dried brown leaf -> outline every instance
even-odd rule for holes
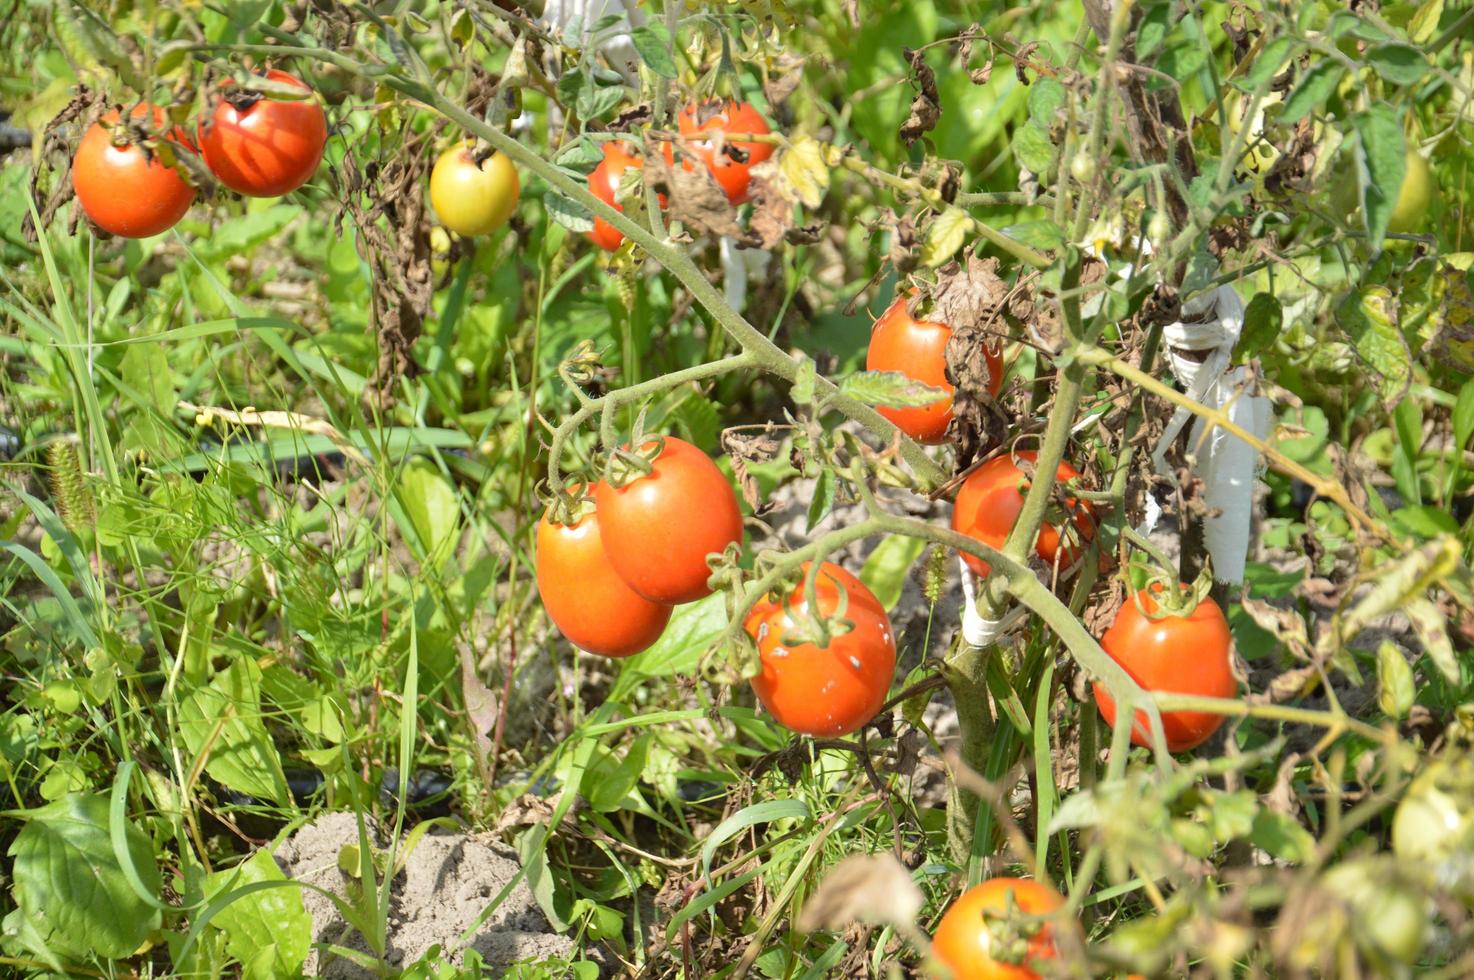
[[[856,921],[873,925],[892,925],[907,933],[915,928],[916,918],[924,906],[924,897],[906,868],[889,852],[868,855],[851,855],[840,862],[826,876],[815,893],[805,904],[796,923],[799,931],[807,933],[821,929],[836,930]]]
[[[920,90],[910,106],[910,113],[900,128],[899,135],[908,146],[914,143],[937,125],[941,113],[940,96],[934,73],[924,60],[924,50],[902,49],[911,69],[913,81]]]

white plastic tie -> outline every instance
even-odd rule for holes
[[[973,572],[959,554],[958,560],[961,573],[964,602],[961,630],[964,641],[971,646],[980,648],[992,645],[1015,628],[1027,615],[1027,608],[1017,604],[997,620],[985,619],[976,609],[976,591]]]

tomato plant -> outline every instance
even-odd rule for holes
[[[1056,958],[1055,925],[1043,920],[1063,908],[1063,898],[1049,886],[1030,879],[1000,877],[990,879],[966,891],[946,911],[933,938],[933,954],[952,971],[953,980],[1033,980],[1041,975],[1029,965]]]
[[[858,579],[835,564],[826,562],[818,569],[815,591],[818,601],[809,601],[805,579],[783,597],[772,596],[754,605],[743,626],[757,644],[761,663],[760,672],[751,679],[752,687],[766,710],[781,724],[794,731],[819,737],[837,737],[853,732],[874,718],[883,704],[894,676],[896,652],[891,624],[879,601]],[[792,635],[803,617],[838,617],[843,603],[842,621],[826,643],[795,641]],[[799,569],[806,577],[812,564],[806,563]]]
[[[279,197],[299,188],[316,173],[327,143],[326,115],[308,86],[299,79],[275,68],[265,74],[266,80],[307,93],[301,100],[276,99],[236,88],[231,81],[222,82],[213,114],[199,129],[199,143],[206,163],[224,186],[249,197]]]
[[[747,201],[752,167],[772,157],[774,146],[768,143],[725,139],[726,133],[765,135],[771,132],[767,122],[753,106],[745,102],[708,101],[689,105],[682,110],[677,119],[679,133],[689,149],[705,165],[733,205]],[[668,162],[673,162],[675,152],[668,142],[664,151]],[[692,161],[686,160],[683,165],[688,170],[692,169]]]
[[[957,494],[951,520],[952,529],[996,548],[1002,547],[1020,512],[1030,483],[1017,461],[1032,463],[1038,457],[1034,451],[1024,450],[994,458],[980,466],[967,477]],[[1062,530],[1060,524],[1048,520],[1041,524],[1033,551],[1045,562],[1067,567],[1075,562],[1094,533],[1094,508],[1090,503],[1070,497],[1065,502],[1070,526]],[[1080,478],[1081,474],[1066,462],[1060,462],[1055,479],[1059,483]],[[964,560],[977,575],[986,576],[989,571],[988,562],[964,553]]]
[[[128,238],[144,238],[160,234],[180,221],[194,199],[195,190],[174,167],[166,164],[148,144],[135,141],[116,110],[112,110],[87,129],[73,157],[71,179],[79,204],[93,223],[110,234]],[[165,129],[167,118],[162,107],[140,104],[130,112],[130,120],[145,120],[154,131]],[[177,129],[165,138],[180,152],[188,144],[184,134]]]
[[[910,408],[879,407],[878,411],[914,439],[927,444],[939,444],[946,441],[947,428],[952,419],[952,393],[955,389],[946,377],[946,348],[953,331],[946,325],[935,321],[915,319],[908,311],[906,297],[900,295],[875,322],[866,356],[866,370],[898,372],[916,381],[946,391],[946,397],[929,405]],[[996,346],[987,346],[984,352],[989,373],[988,393],[996,396],[1002,388],[1003,362],[1001,350]]]
[[[467,237],[489,234],[505,224],[515,210],[520,194],[520,182],[515,166],[503,153],[492,153],[479,161],[470,143],[454,145],[442,153],[433,167],[430,182],[431,203],[442,224],[450,230]]]
[[[587,501],[576,507],[570,524],[557,523],[551,508],[538,525],[535,570],[538,592],[548,616],[572,644],[588,652],[613,657],[625,657],[646,649],[660,637],[670,618],[672,607],[647,600],[634,591],[613,568],[604,547],[597,510]]]
[[[1124,603],[1101,640],[1102,647],[1145,691],[1190,694],[1221,698],[1232,698],[1238,689],[1231,662],[1232,640],[1227,622],[1218,604],[1204,595],[1189,612],[1181,613],[1162,606],[1160,590],[1145,588]],[[1169,750],[1176,752],[1187,751],[1203,743],[1223,724],[1223,714],[1188,711],[1163,711],[1162,722]],[[1097,682],[1092,689],[1101,713],[1108,724],[1114,724],[1115,704],[1109,693]],[[1144,747],[1150,744],[1146,715],[1138,709],[1132,733],[1133,742]]]
[[[690,602],[710,594],[708,556],[722,553],[728,545],[742,541],[742,518],[734,490],[728,480],[705,453],[679,438],[666,436],[657,454],[647,460],[651,472],[635,472],[629,481],[618,485],[599,483],[595,496],[603,526],[604,545],[614,568],[640,594],[653,601],[672,604]],[[642,451],[653,452],[656,444],[650,443]]]

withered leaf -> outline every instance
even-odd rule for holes
[[[907,869],[889,851],[870,855],[851,855],[840,862],[826,876],[813,896],[805,903],[796,924],[800,932],[812,932],[819,929],[839,929],[856,921],[873,925],[892,925],[908,931],[914,929],[916,917],[924,906],[924,897]]]
[[[937,125],[941,113],[940,96],[934,73],[924,60],[924,50],[902,49],[911,68],[913,79],[920,90],[910,106],[910,113],[900,128],[899,135],[908,146],[914,143]]]
[[[761,244],[758,236],[742,228],[737,219],[737,213],[705,166],[694,166],[689,169],[680,163],[667,163],[662,153],[650,153],[645,155],[644,168],[647,178],[655,188],[666,195],[671,219],[681,221],[693,230],[731,238],[744,245],[755,246]],[[682,152],[678,147],[677,156]]]

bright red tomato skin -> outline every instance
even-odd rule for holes
[[[660,637],[672,613],[671,606],[653,603],[634,592],[612,567],[605,552],[597,512],[591,510],[572,525],[554,524],[546,514],[538,525],[535,570],[539,594],[550,619],[573,645],[590,653],[613,657],[626,657],[646,649]]]
[[[605,549],[615,570],[641,595],[654,602],[676,605],[709,596],[707,555],[724,551],[728,544],[743,540],[742,516],[732,485],[707,455],[682,439],[666,436],[661,454],[653,462],[653,470],[618,488],[600,482],[594,495],[602,524]]]
[[[639,169],[642,165],[640,158],[629,152],[625,143],[619,140],[611,140],[603,144],[604,158],[588,176],[588,185],[590,192],[622,213],[623,208],[615,199],[625,171],[632,167]],[[623,234],[602,218],[595,216],[593,229],[587,233],[591,241],[606,251],[615,251],[624,239]]]
[[[878,412],[914,439],[925,444],[940,444],[946,441],[946,430],[953,416],[951,396],[955,389],[946,377],[946,347],[952,333],[948,325],[935,321],[917,320],[906,310],[907,297],[901,295],[875,322],[867,354],[866,370],[899,372],[916,381],[945,390],[949,397],[926,406],[905,408],[878,407]],[[1001,351],[991,347],[984,352],[990,375],[989,393],[996,397],[1002,386],[1003,364]]]
[[[262,98],[242,110],[221,97],[209,122],[200,128],[199,139],[205,161],[223,185],[243,195],[253,197],[280,197],[303,185],[316,172],[327,142],[326,116],[314,97],[299,101],[285,101]],[[288,73],[273,69],[266,74],[268,79],[310,91],[308,86]]]
[[[848,596],[843,618],[855,624],[851,631],[833,637],[826,648],[811,644],[783,645],[783,637],[794,625],[780,597],[767,596],[751,610],[743,626],[758,644],[762,670],[750,682],[764,708],[784,727],[816,737],[836,737],[852,733],[874,718],[882,706],[894,677],[896,654],[891,623],[878,599],[854,576],[833,563],[822,564],[816,585],[819,615],[836,615],[842,587]],[[800,610],[806,609],[806,578],[789,596],[789,604]],[[805,562],[802,569],[806,576],[811,563]]]
[[[1031,915],[1049,915],[1064,907],[1063,898],[1051,888],[1037,881],[1013,878],[993,878],[970,889],[957,899],[942,917],[933,940],[933,953],[952,970],[953,980],[1036,980],[1040,975],[1026,965],[1001,962],[993,958],[994,935],[984,914],[1001,918],[1008,913],[1010,893],[1018,911]],[[1045,923],[1028,941],[1029,960],[1047,960],[1057,958],[1053,924]]]
[[[1129,597],[1100,641],[1103,648],[1145,690],[1228,698],[1236,696],[1238,686],[1231,664],[1232,637],[1223,612],[1211,598],[1205,597],[1188,617],[1166,616],[1154,621],[1144,614]],[[1173,752],[1189,751],[1206,741],[1222,724],[1226,716],[1207,712],[1163,711],[1162,722],[1168,748]],[[1115,724],[1115,703],[1101,683],[1093,684],[1094,698],[1107,725]],[[1147,714],[1138,709],[1131,739],[1138,746],[1151,746]],[[1147,589],[1136,594],[1147,611],[1155,612],[1158,606]]]
[[[175,168],[164,165],[153,153],[138,145],[114,146],[111,133],[99,123],[88,128],[79,144],[72,163],[71,178],[78,202],[93,224],[112,235],[129,238],[143,238],[161,234],[183,218],[195,196],[195,190]],[[168,117],[162,108],[142,103],[129,112],[132,118],[151,116],[153,130],[162,130]],[[177,129],[167,138],[183,147],[189,144],[183,133]],[[121,117],[114,109],[103,116],[104,121],[116,124]]]
[[[1028,483],[1013,457],[1033,463],[1038,456],[1034,451],[1023,450],[990,460],[968,476],[958,493],[952,515],[952,528],[994,548],[1001,548],[1022,508]],[[1072,565],[1078,556],[1079,541],[1092,539],[1094,531],[1094,511],[1089,502],[1067,498],[1073,517],[1076,543],[1062,545],[1060,530],[1048,522],[1041,524],[1035,546],[1036,553],[1044,562],[1053,563],[1058,555],[1061,567]],[[978,576],[987,576],[990,565],[975,556],[964,554],[964,560]],[[1061,462],[1056,472],[1056,482],[1079,478],[1081,474],[1067,463]]]
[[[755,107],[745,102],[728,101],[687,105],[679,114],[677,121],[679,134],[687,143],[688,149],[704,163],[733,206],[747,202],[752,167],[773,156],[773,144],[750,142],[723,142],[723,151],[718,156],[712,138],[720,133],[767,134],[771,131],[766,121]],[[664,152],[668,163],[674,163],[674,149],[666,142]],[[688,158],[683,165],[688,171],[693,167]]]

